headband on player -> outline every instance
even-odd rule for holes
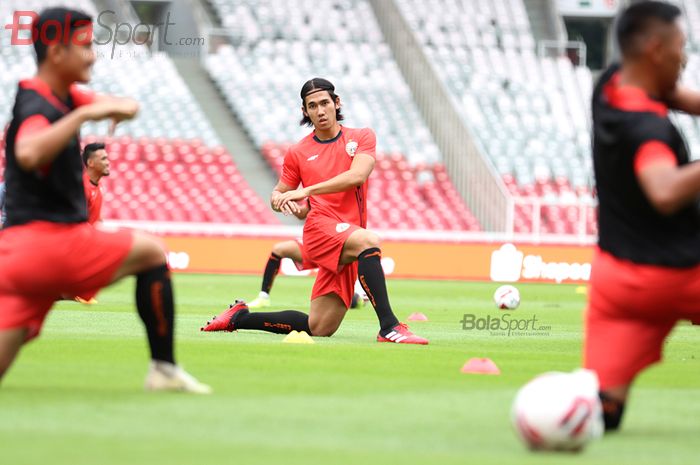
[[[334,92],[335,88],[333,84],[329,81],[323,78],[317,78],[313,78],[307,81],[302,87],[300,94],[302,101],[304,101],[305,97],[316,92],[326,90],[324,91]]]

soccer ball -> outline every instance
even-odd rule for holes
[[[520,302],[520,295],[518,290],[514,286],[508,285],[503,285],[498,288],[495,292],[493,297],[496,304],[499,309],[507,309],[514,310],[519,306]]]
[[[579,369],[572,373],[554,372],[545,373],[532,380],[519,390],[512,406],[511,419],[518,436],[532,450],[579,451],[590,441],[602,436],[604,429],[601,404],[598,392],[599,387],[597,376],[590,370]]]

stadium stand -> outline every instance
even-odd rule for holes
[[[104,216],[114,219],[214,223],[266,224],[278,224],[278,220],[270,211],[268,205],[253,192],[239,173],[230,155],[221,147],[211,148],[198,141],[154,139],[133,139],[129,137],[106,140],[113,175],[103,179],[105,186]],[[88,143],[94,140],[89,137],[84,142]]]
[[[220,141],[203,112],[166,54],[162,53],[151,54],[142,46],[135,46],[121,51],[129,57],[125,59],[101,59],[99,54],[95,67],[92,87],[95,91],[121,95],[129,95],[141,102],[141,113],[138,119],[119,126],[115,136],[127,135],[133,137],[199,139],[209,146],[219,146]],[[107,123],[87,124],[83,132],[89,134],[107,134]],[[98,54],[109,53],[108,47],[99,47]]]
[[[455,102],[476,139],[502,176],[510,192],[516,197],[539,198],[544,202],[577,202],[580,196],[590,200],[591,170],[588,100],[592,90],[592,78],[589,70],[583,66],[574,68],[567,58],[541,58],[536,55],[531,31],[523,0],[485,0],[396,0],[402,13],[421,43],[435,70],[455,98]],[[537,200],[516,204],[514,223],[516,232],[532,232],[537,220],[543,233],[569,233],[575,230],[581,216],[571,214],[576,208],[547,207],[542,209],[538,220],[532,210]],[[586,232],[594,232],[595,225],[587,221]],[[586,218],[594,218],[594,214],[586,212]]]
[[[90,88],[98,92],[132,96],[141,102],[141,111],[138,119],[118,126],[114,139],[107,139],[113,175],[101,183],[105,192],[104,219],[186,222],[255,224],[280,224],[263,200],[255,195],[238,171],[230,154],[219,145],[219,141],[209,122],[166,54],[152,53],[144,46],[130,44],[117,47],[114,58],[109,45],[95,47],[98,59],[93,70],[93,78]],[[2,46],[0,50],[0,61],[5,72],[0,74],[0,123],[4,127],[9,118],[18,80],[32,75],[37,68],[31,46]],[[0,18],[5,19],[5,24],[12,22],[12,12],[16,9],[39,11],[44,8],[64,3],[57,1],[12,1],[0,3]],[[107,122],[86,124],[83,128],[83,143],[94,141],[98,135],[102,141],[107,133]],[[91,1],[81,0],[73,5],[95,15],[97,11]],[[2,44],[10,44],[10,30],[2,30]],[[0,180],[4,166],[4,150],[0,162]]]
[[[111,175],[102,179],[100,183],[104,193],[103,218],[113,220],[172,222],[216,223],[268,225],[280,224],[278,218],[271,212],[267,203],[257,196],[240,174],[230,154],[221,147],[210,147],[197,140],[132,138],[128,136],[109,138],[87,136],[81,141],[85,144],[98,141],[105,142],[110,159]],[[4,168],[5,158],[3,148],[0,152],[0,173]]]
[[[379,208],[371,209],[370,226],[381,229],[450,229],[476,231],[480,229],[478,222],[459,198],[441,164],[441,155],[419,114],[408,88],[381,34],[368,2],[358,0],[332,1],[330,7],[319,10],[313,1],[297,0],[281,3],[268,0],[211,0],[211,4],[231,36],[232,45],[221,47],[207,58],[207,68],[231,108],[274,169],[279,169],[283,156],[280,147],[306,135],[309,130],[294,124],[301,116],[298,106],[285,102],[299,102],[298,91],[301,83],[312,77],[309,72],[326,77],[334,82],[343,103],[348,126],[370,126],[377,132],[378,152],[391,154],[379,162],[370,182],[370,202]],[[413,204],[426,213],[421,219],[413,208]],[[401,200],[400,192],[410,196],[411,201]]]
[[[194,139],[198,138],[213,146],[221,144],[192,94],[178,74],[168,56],[162,53],[151,53],[146,46],[133,44],[119,45],[113,51],[111,43],[96,46],[97,61],[93,69],[93,79],[90,87],[97,92],[131,96],[141,102],[141,113],[137,120],[118,126],[116,136],[128,135],[134,137],[155,137]],[[37,67],[32,47],[27,45],[0,46],[0,61],[5,72],[0,77],[0,120],[5,120],[8,116],[18,80],[32,75]],[[13,22],[13,10],[40,11],[48,6],[62,5],[66,3],[54,0],[35,0],[27,1],[9,0],[0,3],[0,17],[5,25]],[[83,134],[107,134],[108,122],[85,124]],[[93,3],[85,0],[70,3],[96,17],[97,11]],[[11,31],[3,28],[0,32],[0,42],[10,45]]]
[[[212,2],[221,17],[222,25],[230,31],[234,45],[221,47],[207,59],[207,67],[232,109],[258,146],[268,141],[283,143],[298,140],[309,132],[293,123],[300,118],[298,91],[302,83],[312,77],[311,73],[329,78],[335,84],[342,101],[347,125],[372,127],[378,134],[378,151],[403,153],[411,164],[439,162],[440,154],[418,112],[408,88],[392,58],[390,48],[384,43],[368,2],[358,0],[344,1],[332,0],[328,8],[318,9],[313,1],[295,0],[281,3],[270,0],[217,0]],[[258,117],[263,108],[265,112],[263,121]]]
[[[696,0],[675,0],[674,3],[683,9],[684,15],[682,18],[685,24],[685,29],[687,36],[687,45],[686,50],[688,61],[682,79],[685,84],[694,89],[700,89],[700,80],[697,73],[700,72],[700,26],[698,22],[700,21],[700,1]],[[682,113],[672,113],[672,117],[685,136],[690,152],[691,158],[698,159],[700,156],[700,125],[698,125],[698,119]]]
[[[216,14],[230,41],[206,57],[206,68],[232,112],[273,169],[278,170],[286,145],[304,136],[309,130],[294,124],[299,119],[298,98],[298,85],[313,75],[323,75],[335,82],[344,104],[347,125],[372,127],[378,134],[378,164],[370,182],[371,226],[379,229],[477,231],[482,228],[456,192],[442,163],[441,155],[382,34],[368,0],[329,0],[328,8],[319,9],[312,0],[206,0]],[[523,0],[394,0],[454,101],[482,152],[499,172],[515,203],[512,221],[516,233],[593,235],[596,231],[591,169],[588,101],[593,86],[590,69],[573,66],[567,58],[539,57]],[[143,103],[139,120],[120,126],[111,143],[121,163],[149,171],[157,165],[145,164],[150,152],[183,154],[177,163],[157,163],[158,176],[179,183],[179,189],[186,193],[193,184],[205,192],[197,202],[219,205],[220,199],[206,196],[207,189],[193,177],[218,170],[237,174],[225,189],[241,189],[245,197],[254,197],[233,163],[208,167],[194,157],[206,154],[217,160],[226,153],[200,106],[166,54],[152,53],[146,46],[131,45],[119,46],[114,57],[109,46],[96,46],[99,57],[91,87],[98,91],[134,96]],[[116,206],[105,210],[112,218],[184,221],[217,221],[216,210],[173,214],[171,206],[181,200],[179,195],[166,192],[168,214],[155,214],[153,200],[139,214],[136,201],[146,200],[146,196],[116,194],[131,189],[131,180],[117,181],[121,172],[106,184],[114,193],[106,197]],[[35,68],[31,47],[0,47],[0,62],[6,72],[0,75],[0,123],[6,123],[18,78],[30,75]],[[698,0],[674,0],[685,9],[689,42],[689,62],[683,79],[693,87],[700,87],[699,6]],[[63,3],[57,0],[10,0],[0,3],[0,18],[10,23],[14,9],[35,10]],[[695,119],[684,115],[673,115],[694,153],[700,149],[700,129]],[[256,210],[264,200],[242,202],[252,210],[242,223],[276,224],[273,214]],[[85,125],[83,135],[105,136],[108,123]],[[89,0],[77,0],[70,5],[97,14],[95,4]],[[2,43],[8,43],[10,30],[1,30]],[[221,213],[218,221],[234,221],[234,217]]]

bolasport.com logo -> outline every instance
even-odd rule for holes
[[[541,322],[535,314],[529,317],[516,317],[510,313],[504,313],[497,316],[491,315],[464,314],[460,322],[464,331],[474,331],[487,332],[492,336],[522,337],[537,336],[549,336],[552,327]]]
[[[78,20],[73,25],[73,29],[86,29],[86,33],[70,35],[73,16],[67,12],[63,21],[53,20],[46,21],[41,28],[35,27],[35,21],[40,17],[38,12],[27,10],[16,10],[13,14],[11,23],[5,24],[4,29],[11,31],[10,46],[27,46],[39,42],[48,45],[59,43],[65,44],[84,45],[91,40],[96,46],[106,46],[110,58],[126,58],[133,55],[134,50],[123,50],[118,47],[130,44],[146,46],[150,49],[158,49],[163,46],[188,47],[204,47],[206,40],[202,37],[174,37],[176,23],[171,22],[169,11],[162,22],[154,24],[123,22],[118,20],[116,12],[111,10],[101,11],[94,21]],[[108,55],[102,50],[98,50],[99,57]]]

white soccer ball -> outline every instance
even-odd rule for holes
[[[604,428],[597,376],[592,371],[581,369],[572,373],[550,372],[536,377],[519,390],[512,406],[511,419],[518,436],[531,450],[579,451],[590,441],[602,436]]]
[[[514,310],[519,306],[520,302],[520,294],[518,290],[514,286],[510,285],[503,285],[498,288],[495,292],[493,297],[496,304],[498,308],[503,309],[507,309]]]

